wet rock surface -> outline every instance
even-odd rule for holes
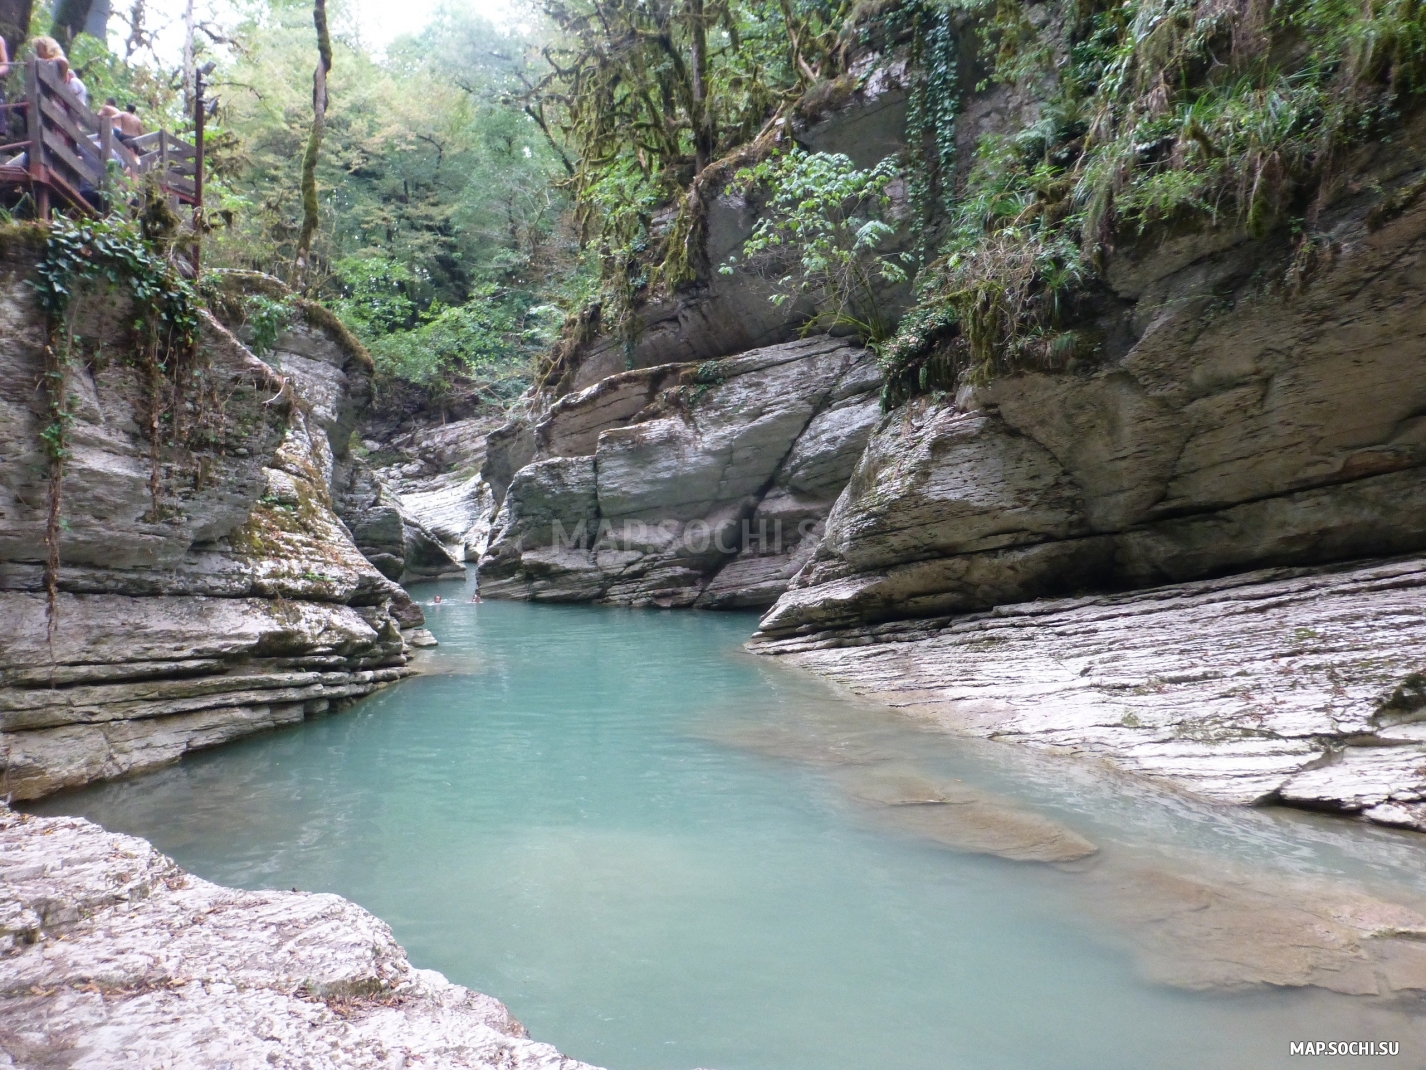
[[[1323,569],[1274,570],[1122,594],[1006,605],[992,612],[754,641],[754,651],[783,655],[860,693],[958,732],[1100,757],[1133,772],[1173,781],[1209,798],[1236,803],[1277,802],[1350,814],[1388,825],[1426,830],[1420,816],[1426,795],[1426,707],[1421,682],[1426,660],[1426,558],[1409,558],[1391,562]]]
[[[911,772],[881,769],[859,770],[838,780],[853,799],[867,806],[871,821],[878,827],[927,840],[956,850],[994,855],[1014,861],[1071,862],[1093,855],[1098,847],[1071,829],[1014,803],[960,783],[937,782]]]
[[[1403,1003],[1408,1010],[1418,1007],[1426,988],[1426,916],[1420,909],[1382,899],[1344,884],[1239,873],[1209,863],[1195,871],[1182,864],[1147,865],[1141,860],[1119,859],[1088,875],[1077,892],[1092,913],[1129,945],[1146,979],[1190,990],[1245,989],[1256,986],[1313,987],[1349,996],[1372,996]]]
[[[1370,997],[1357,1012],[1378,1015],[1387,1036],[1425,1038],[1418,1013],[1426,990],[1426,905],[1419,888],[1390,881],[1369,888],[1341,877],[1293,871],[1276,862],[1247,860],[1182,844],[1173,830],[1161,827],[1159,843],[1135,822],[1143,812],[1175,827],[1205,819],[1204,801],[1053,753],[1030,755],[979,740],[954,740],[930,724],[851,709],[838,711],[835,701],[817,715],[757,722],[727,711],[709,718],[706,733],[711,740],[817,770],[851,820],[872,830],[960,852],[990,855],[1018,864],[1030,862],[1021,879],[1038,883],[1071,908],[1083,931],[1131,956],[1145,980],[1186,990],[1245,991],[1266,988],[1315,988],[1321,998]],[[1137,815],[1099,826],[1092,839],[1079,827],[1087,811],[1063,810],[1065,787],[1097,797],[1119,793]],[[1014,796],[943,772],[947,757],[982,776],[986,769],[1013,770]],[[1254,837],[1257,833],[1214,816],[1208,820],[1216,835]],[[1058,802],[1055,815],[1036,806],[1035,785]],[[1312,835],[1298,815],[1286,842]]]
[[[529,1037],[500,1002],[448,982],[440,973],[412,968],[384,922],[334,894],[226,889],[189,875],[141,839],[108,832],[82,819],[33,817],[0,807],[0,1057],[15,1067],[181,1066],[195,1068],[350,1068],[422,1065],[483,1070],[581,1070],[586,1066]]]

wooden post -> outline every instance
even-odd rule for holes
[[[49,194],[43,159],[42,115],[40,108],[40,98],[41,90],[37,66],[40,60],[32,59],[26,63],[25,78],[27,107],[28,167],[32,193],[35,199],[37,218],[47,220],[49,216]]]
[[[159,133],[159,153],[157,162],[158,172],[158,193],[165,198],[170,208],[176,212],[178,208],[178,203],[176,195],[169,185],[169,166],[168,143],[169,135],[162,129]]]
[[[99,116],[99,151],[100,155],[98,192],[105,215],[113,208],[109,203],[109,162],[113,148],[113,128],[110,118]]]

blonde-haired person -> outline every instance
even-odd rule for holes
[[[88,89],[70,67],[68,60],[59,42],[52,37],[40,36],[33,39],[33,50],[37,59],[58,63],[60,73],[66,85],[83,106],[88,107]]]

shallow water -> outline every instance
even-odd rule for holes
[[[1193,993],[1147,982],[1104,901],[1104,866],[1164,865],[1252,874],[1269,885],[1288,876],[1350,882],[1399,899],[1421,880],[1422,840],[1308,815],[1215,808],[1084,764],[926,732],[896,715],[846,699],[797,671],[740,650],[754,619],[739,615],[463,602],[459,583],[419,589],[456,599],[427,612],[441,647],[424,656],[428,672],[330,717],[200,755],[146,777],[56,797],[32,807],[44,813],[77,813],[148,838],[196,874],[228,885],[337,891],[388,920],[413,962],[504,1000],[534,1035],[581,1059],[621,1070],[1250,1070],[1302,1065],[1287,1055],[1289,1039],[1398,1039],[1406,1045],[1398,1060],[1332,1059],[1333,1065],[1426,1065],[1419,1009],[1306,990]],[[894,828],[853,798],[862,771],[910,770],[996,794],[1064,823],[1102,848],[1089,865],[1048,866],[956,851]]]

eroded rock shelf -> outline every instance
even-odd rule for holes
[[[1269,570],[1130,593],[1022,603],[974,614],[754,640],[756,652],[783,655],[862,694],[962,733],[1067,750],[1108,760],[1133,772],[1172,780],[1206,797],[1234,803],[1281,802],[1357,815],[1384,824],[1426,831],[1426,690],[1420,668],[1426,664],[1426,559],[1415,557],[1391,562],[1318,569]]]

